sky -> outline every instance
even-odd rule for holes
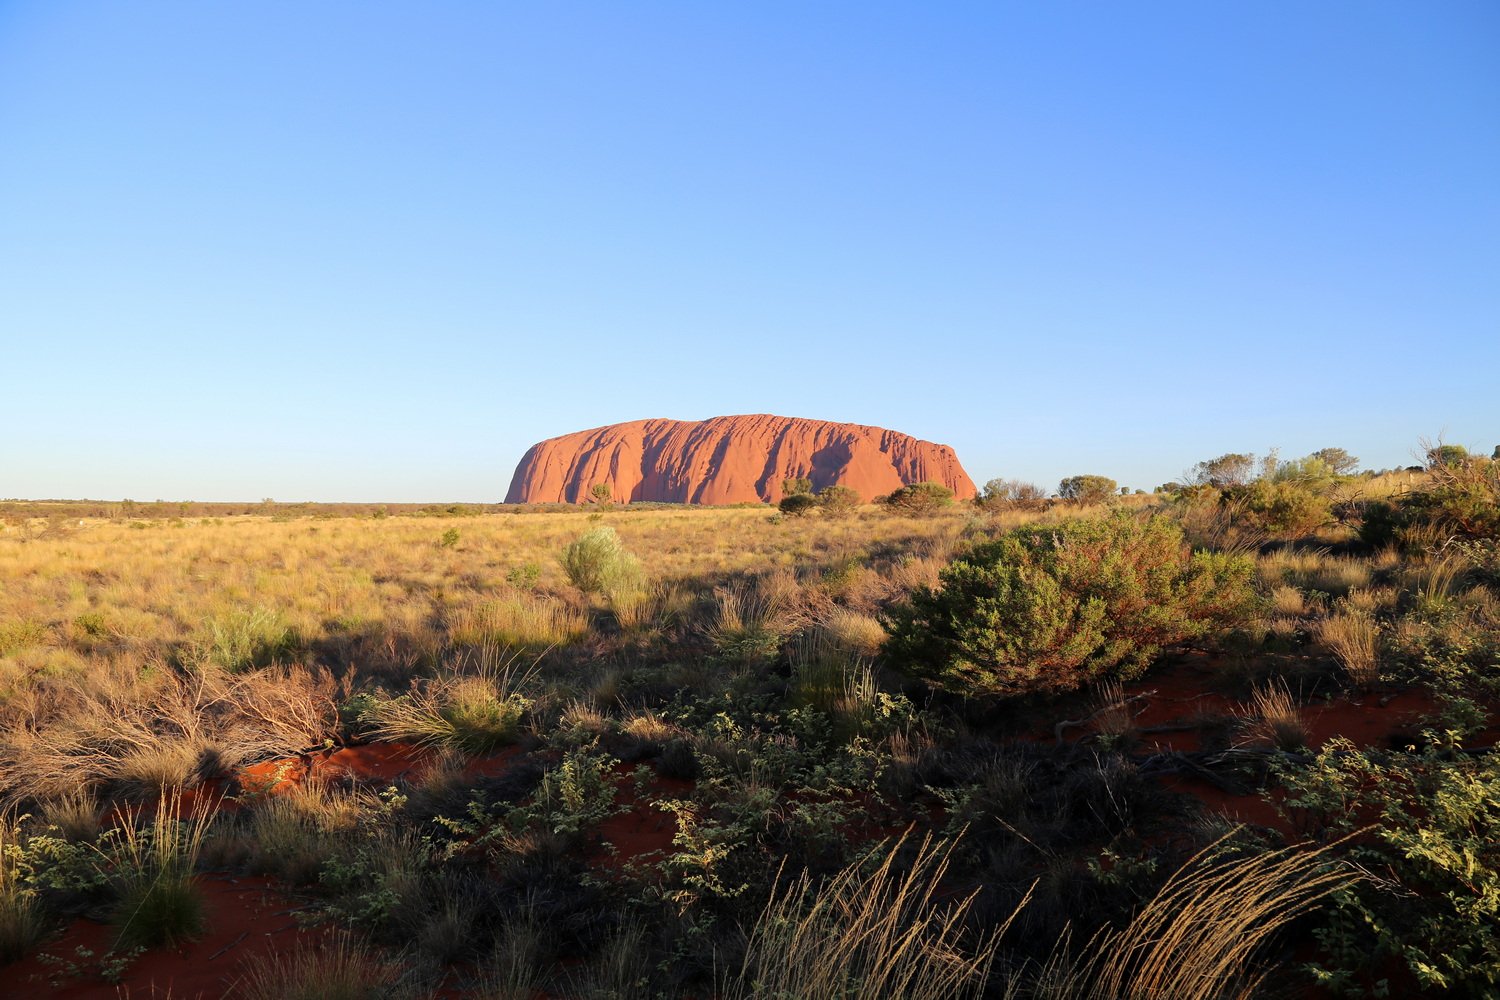
[[[623,420],[767,412],[883,426],[953,446],[974,480],[1013,476],[1047,485],[1086,472],[1146,490],[1219,453],[1344,447],[1375,469],[1411,463],[1425,438],[1490,450],[1500,442],[1500,4],[1479,2],[799,3],[124,3],[0,0],[0,497],[324,501],[499,501],[525,448],[543,438]]]

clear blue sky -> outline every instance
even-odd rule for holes
[[[1147,489],[1211,455],[1279,446],[1286,457],[1337,444],[1375,466],[1407,464],[1423,435],[1488,450],[1500,441],[1500,4],[1482,2],[882,4],[118,3],[39,0],[0,6],[0,496],[158,499],[499,500],[524,449],[540,438],[627,419],[767,412],[877,424],[953,445],[975,480],[1014,475],[1050,485],[1085,471]]]

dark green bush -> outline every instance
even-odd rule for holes
[[[1365,870],[1379,874],[1337,894],[1313,934],[1323,951],[1313,969],[1321,985],[1332,993],[1353,997],[1370,995],[1369,971],[1391,957],[1401,962],[1423,996],[1495,997],[1500,989],[1500,757],[1472,758],[1435,745],[1420,754],[1365,751],[1344,738],[1331,740],[1307,766],[1283,768],[1280,777],[1286,792],[1283,808],[1301,825],[1327,841],[1359,833],[1356,841],[1340,841],[1339,850]],[[1412,996],[1410,990],[1385,995]]]
[[[953,504],[953,491],[943,485],[932,482],[923,482],[904,486],[888,495],[884,501],[887,506],[902,513],[923,515]]]
[[[779,511],[783,514],[793,516],[804,516],[819,506],[818,499],[809,493],[792,493],[782,498],[778,505]]]
[[[1252,565],[1246,558],[1190,550],[1178,525],[1162,516],[1118,512],[1109,517],[1022,528],[973,547],[941,572],[939,589],[920,588],[883,619],[890,636],[885,648],[894,664],[958,693],[1010,695],[1034,691],[1064,691],[1107,676],[1129,677],[1140,671],[1165,647],[1238,621],[1249,609]]]

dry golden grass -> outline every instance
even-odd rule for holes
[[[1364,689],[1374,685],[1380,681],[1380,666],[1378,652],[1379,628],[1372,614],[1356,609],[1340,601],[1340,609],[1318,623],[1318,635],[1346,671],[1352,683]]]
[[[1281,750],[1292,751],[1306,747],[1309,732],[1295,699],[1284,682],[1274,681],[1254,689],[1248,708],[1245,735],[1247,742],[1254,744],[1268,744]]]
[[[400,970],[381,954],[362,942],[346,934],[338,934],[330,941],[304,944],[289,952],[272,954],[269,959],[247,963],[241,994],[249,1000],[364,1000],[384,993],[397,977]]]
[[[719,635],[753,657],[805,620],[809,609],[861,604],[841,620],[845,639],[867,651],[877,642],[867,608],[916,580],[931,580],[970,522],[962,509],[923,519],[894,516],[869,508],[843,519],[801,518],[774,523],[766,509],[613,510],[602,519],[641,560],[648,579],[638,596],[613,603],[611,615],[592,614],[566,580],[558,558],[565,545],[599,523],[579,513],[493,514],[456,519],[227,517],[129,524],[94,520],[63,533],[4,530],[0,539],[0,796],[52,797],[76,788],[140,789],[191,782],[214,771],[319,745],[337,730],[337,703],[374,679],[405,691],[414,671],[450,667],[468,650],[589,648],[612,640],[615,626],[643,637],[693,635],[715,588],[732,596],[719,603]],[[456,546],[438,545],[444,530],[457,524],[462,538]],[[831,596],[822,583],[832,573],[842,579],[843,597]],[[313,662],[333,663],[342,679],[338,685]]]
[[[266,615],[303,642],[372,639],[370,653],[390,634],[414,641],[430,654],[449,636],[430,631],[434,619],[456,628],[574,636],[581,622],[558,557],[565,545],[595,525],[581,514],[484,515],[451,521],[420,518],[274,520],[250,517],[155,523],[141,530],[106,521],[90,523],[64,539],[25,539],[13,530],[0,535],[0,577],[7,598],[0,616],[0,662],[28,649],[41,651],[35,667],[54,672],[79,666],[58,655],[69,651],[135,653],[212,646],[215,627]],[[867,510],[845,519],[790,519],[774,525],[765,510],[709,508],[689,510],[615,511],[604,518],[655,581],[690,581],[695,587],[777,569],[817,574],[846,554],[891,544],[911,559],[944,559],[964,529],[967,515],[959,511],[917,520]],[[534,593],[519,592],[507,580],[508,573],[530,564],[539,571]],[[447,549],[434,544],[443,529],[458,524],[463,542]]]
[[[1326,549],[1299,549],[1285,548],[1262,556],[1258,561],[1257,572],[1263,584],[1274,593],[1278,587],[1287,585],[1305,591],[1315,591],[1334,596],[1343,596],[1353,589],[1369,586],[1372,576],[1372,566],[1368,560],[1330,555]]]
[[[1303,851],[1291,848],[1239,857],[1230,853],[1225,836],[1199,853],[1180,869],[1125,927],[1098,934],[1078,956],[1061,946],[1032,989],[1011,993],[1056,1000],[1115,1000],[1122,998],[1170,998],[1174,1000],[1246,1000],[1257,995],[1261,979],[1254,962],[1270,938],[1293,920],[1314,908],[1322,899],[1355,881],[1353,875],[1328,863],[1325,851]]]
[[[982,995],[993,953],[992,944],[1005,928],[965,947],[963,925],[974,895],[941,905],[936,894],[948,866],[952,845],[922,840],[912,858],[899,860],[906,837],[873,853],[874,867],[852,864],[821,884],[805,874],[772,897],[753,926],[742,967],[726,976],[720,995],[726,998],[792,997],[911,998],[915,1000],[942,1000]]]
[[[1307,613],[1307,603],[1306,598],[1302,591],[1297,588],[1283,584],[1275,586],[1271,592],[1271,604],[1273,612],[1280,616],[1299,617]]]

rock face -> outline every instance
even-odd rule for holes
[[[505,502],[579,502],[588,499],[595,484],[609,484],[613,500],[721,504],[780,501],[784,479],[806,477],[817,490],[835,484],[854,488],[866,501],[910,483],[933,481],[949,487],[960,500],[974,497],[976,489],[951,448],[878,427],[767,415],[722,416],[698,422],[652,419],[611,425],[546,440],[531,447],[516,468]]]

